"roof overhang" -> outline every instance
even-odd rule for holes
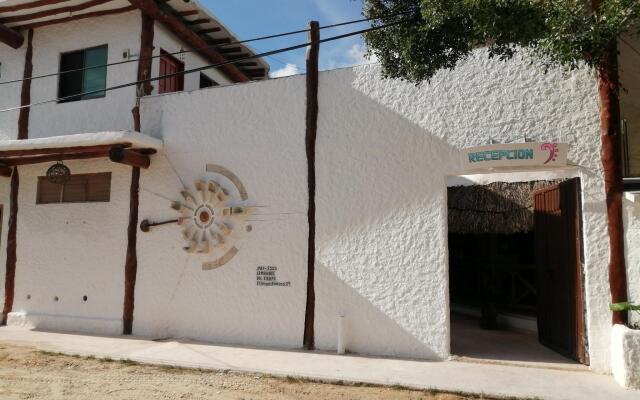
[[[147,169],[150,163],[149,155],[154,154],[163,149],[163,141],[140,133],[128,131],[119,132],[107,132],[89,133],[20,140],[0,140],[0,176],[10,176],[10,167],[47,162],[80,159],[103,158],[107,157],[116,162]]]
[[[268,79],[269,64],[261,58],[245,59],[256,55],[255,51],[245,44],[240,44],[236,35],[196,0],[165,0],[161,1],[131,0],[0,0],[0,42],[15,48],[21,46],[24,40],[22,32],[33,29],[59,24],[71,23],[80,20],[124,13],[139,9],[143,12],[154,14],[154,19],[165,25],[170,24],[172,31],[192,48],[202,49],[198,52],[212,63],[239,60],[233,63],[221,66],[220,70],[235,82]]]

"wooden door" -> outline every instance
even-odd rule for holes
[[[580,208],[579,197],[580,184],[577,178],[545,188],[534,193],[536,260],[537,267],[538,329],[539,342],[566,356],[584,363],[588,363],[585,347],[586,343],[585,335],[581,252]]]
[[[184,63],[183,63],[163,50],[161,50],[160,65],[160,76],[164,76],[178,73],[184,71]],[[167,93],[181,91],[184,89],[184,74],[179,74],[166,77],[159,80],[159,93]]]

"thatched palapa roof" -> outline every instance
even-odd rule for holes
[[[448,187],[448,221],[450,233],[473,234],[489,233],[502,234],[508,234],[531,231],[534,225],[533,202],[533,192],[540,189],[557,183],[557,181],[532,181],[528,182],[496,182],[485,185]]]

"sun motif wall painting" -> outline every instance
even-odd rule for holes
[[[232,172],[221,166],[213,164],[207,164],[208,178],[194,181],[193,188],[184,188],[179,192],[183,200],[171,202],[171,208],[180,213],[178,223],[182,228],[182,236],[186,243],[185,251],[189,253],[211,255],[211,260],[202,263],[203,270],[211,270],[221,267],[229,262],[239,251],[237,245],[241,236],[251,231],[252,227],[248,222],[248,218],[254,210],[249,206],[247,192],[243,184]]]

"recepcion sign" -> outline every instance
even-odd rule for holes
[[[497,144],[471,148],[467,148],[463,150],[465,157],[465,168],[471,170],[493,168],[541,167],[561,167],[567,165],[568,144],[561,143],[541,142],[527,142],[525,143]]]

